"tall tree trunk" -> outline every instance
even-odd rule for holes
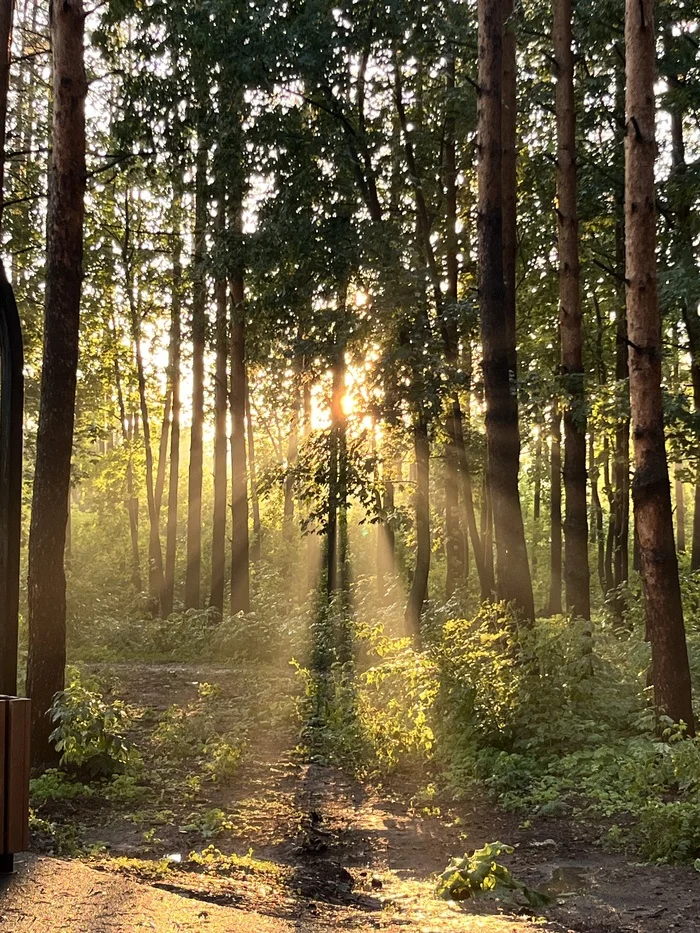
[[[625,193],[627,316],[629,346],[630,392],[635,458],[633,496],[648,633],[652,655],[652,676],[656,709],[677,721],[684,720],[689,734],[694,734],[690,675],[674,537],[669,478],[665,444],[661,379],[661,328],[657,297],[655,184],[654,175],[656,146],[654,89],[656,60],[653,0],[626,0],[625,30],[627,131],[625,149]]]
[[[593,508],[593,516],[596,530],[595,539],[597,550],[597,571],[602,593],[607,594],[607,585],[605,573],[605,542],[603,512],[599,491],[599,466],[595,454],[594,438],[592,433],[589,438],[589,468],[591,488],[591,497]]]
[[[495,580],[493,537],[493,517],[490,491],[488,481],[488,471],[485,467],[482,479],[482,488],[480,518],[480,527],[484,558],[484,562],[491,579]],[[495,582],[491,597],[495,596]],[[486,598],[482,594],[482,599]]]
[[[465,538],[461,526],[459,502],[460,454],[456,418],[462,416],[454,410],[459,408],[459,400],[456,392],[448,413],[447,434],[444,464],[446,576],[446,598],[450,597],[465,578]],[[447,299],[454,308],[457,304],[459,271],[457,223],[457,164],[454,105],[455,81],[455,53],[453,47],[448,51],[445,69],[446,75],[445,132],[443,167],[446,213],[446,243]],[[453,364],[458,362],[457,352],[452,352]]]
[[[128,306],[137,370],[137,379],[146,465],[146,488],[149,523],[149,596],[158,604],[158,609],[162,611],[163,577],[163,567],[158,514],[156,503],[153,451],[146,391],[146,381],[141,341],[141,314],[138,295],[139,289],[134,280],[133,251],[131,239],[130,192],[127,192],[125,200],[125,224],[123,246],[122,250]]]
[[[295,488],[295,481],[293,471],[297,464],[299,451],[299,429],[301,398],[301,394],[297,385],[294,394],[290,427],[286,456],[286,466],[287,472],[284,485],[284,497],[283,520],[284,533],[287,538],[293,535],[295,504],[294,498]],[[301,378],[301,373],[295,373],[295,378]]]
[[[681,464],[676,464],[675,469],[675,494],[676,516],[676,534],[677,548],[679,553],[685,553],[686,549],[685,524],[685,504],[683,474],[683,468]]]
[[[247,444],[250,486],[250,500],[253,522],[253,536],[250,545],[250,558],[252,562],[258,561],[261,555],[262,533],[260,506],[257,484],[257,474],[254,429],[250,398],[250,382],[247,374],[246,381],[246,414]]]
[[[132,559],[131,581],[137,593],[142,593],[142,587],[138,526],[138,500],[135,495],[133,473],[133,419],[126,412],[118,359],[115,354],[114,364],[115,378],[122,435],[123,440],[127,450],[127,464],[125,474],[126,496],[126,504],[129,522]]]
[[[226,537],[228,485],[227,467],[228,451],[227,423],[228,403],[228,358],[229,354],[227,284],[225,276],[221,274],[215,285],[216,315],[215,346],[216,355],[215,374],[215,419],[213,512],[212,529],[210,605],[223,614],[226,571]],[[222,189],[219,193],[219,202],[217,218],[217,233],[222,237],[225,230],[226,199]]]
[[[616,422],[613,473],[614,493],[611,507],[612,555],[610,586],[617,589],[613,610],[619,622],[623,620],[625,600],[620,587],[627,583],[629,575],[630,457],[629,370],[627,339],[627,318],[624,288],[625,274],[625,216],[624,207],[625,197],[624,189],[620,193],[619,204],[616,210],[615,245],[618,280],[619,308],[616,321],[616,356],[615,371],[620,409]],[[615,88],[615,111],[620,128],[625,125],[625,84],[622,70],[618,69]],[[624,147],[624,134],[620,132],[620,145]]]
[[[682,269],[685,286],[681,298],[681,310],[687,334],[691,358],[691,378],[693,390],[693,406],[696,413],[700,413],[700,315],[698,311],[698,299],[700,295],[691,222],[691,205],[688,187],[682,110],[675,107],[671,112],[671,149],[673,182],[673,205],[676,215],[674,242],[675,259]],[[692,536],[691,571],[700,570],[700,442],[696,449],[696,466]],[[679,84],[679,78],[671,78],[672,83]]]
[[[0,232],[2,228],[2,222],[4,202],[4,186],[6,155],[6,132],[8,97],[10,74],[11,52],[15,0],[0,0]]]
[[[414,424],[414,444],[416,463],[415,517],[416,525],[416,561],[405,613],[405,621],[408,632],[412,635],[417,646],[421,645],[421,619],[423,607],[427,596],[431,557],[431,541],[429,495],[429,482],[430,478],[429,461],[430,450],[427,425],[422,414],[417,414]]]
[[[376,568],[377,592],[380,603],[386,603],[394,573],[394,559],[395,537],[393,524],[395,503],[394,474],[386,459],[380,466],[377,449],[377,426],[375,421],[372,430],[372,452],[376,459],[375,470],[375,483],[377,506],[377,512],[380,518],[376,525]]]
[[[517,395],[511,381],[512,347],[509,342],[505,306],[503,257],[502,110],[501,92],[502,78],[502,0],[479,0],[479,105],[478,109],[479,151],[478,179],[479,199],[478,223],[479,290],[482,342],[489,488],[493,512],[497,562],[497,597],[512,603],[525,622],[534,621],[534,603],[518,486],[520,446]]]
[[[559,320],[562,368],[566,398],[564,413],[564,464],[565,516],[564,529],[566,601],[568,611],[575,617],[590,618],[590,575],[588,557],[587,485],[586,460],[586,405],[584,380],[577,199],[576,122],[574,91],[574,60],[572,46],[572,0],[553,0],[553,39],[556,62],[557,182],[558,251],[559,271]]]
[[[171,385],[167,386],[159,443],[159,451],[155,487],[155,503],[157,516],[160,517],[165,486],[167,459],[172,411],[172,396]],[[172,369],[172,345],[169,349],[168,374]]]
[[[541,540],[541,513],[542,491],[543,448],[542,425],[538,424],[535,445],[534,468],[533,515],[534,532],[532,546],[532,580],[537,581],[538,563],[538,552]]]
[[[82,0],[64,0],[50,3],[53,74],[53,131],[49,186],[43,357],[39,418],[29,546],[28,602],[29,606],[29,647],[26,690],[32,699],[32,760],[35,767],[57,763],[58,756],[48,739],[53,727],[47,713],[53,698],[64,686],[66,647],[66,598],[64,553],[72,452],[79,341],[79,314],[82,275],[85,178],[85,103],[87,84],[84,67],[84,12]]]
[[[231,579],[231,615],[250,611],[250,549],[249,542],[245,413],[246,405],[245,296],[242,263],[239,262],[231,280],[232,314],[231,343],[231,393],[230,398],[231,418],[232,498],[232,556]],[[240,244],[242,240],[242,191],[236,193],[236,201],[233,207],[234,234]]]
[[[167,523],[166,530],[166,547],[162,614],[165,619],[172,613],[174,605],[175,573],[177,546],[180,446],[181,394],[181,331],[182,243],[180,226],[180,192],[176,191],[175,202],[172,265],[173,263],[171,303],[170,344],[172,348],[172,371],[171,376],[172,398],[172,421],[171,425]]]
[[[615,587],[619,587],[628,582],[629,574],[629,530],[630,468],[630,420],[627,405],[629,389],[629,372],[627,342],[627,319],[626,312],[618,314],[616,338],[616,378],[618,386],[623,386],[622,410],[618,415],[615,431],[615,454],[613,464],[613,481],[614,485],[613,502],[613,552],[613,582]],[[622,601],[618,607],[618,614],[625,608]]]
[[[503,30],[502,63],[502,101],[501,124],[502,156],[501,174],[502,180],[504,306],[509,377],[513,386],[517,384],[516,313],[517,204],[517,160],[516,156],[517,106],[516,37],[514,23],[514,0],[502,0]]]
[[[561,459],[561,412],[556,402],[552,411],[551,469],[550,488],[550,587],[548,609],[548,615],[559,615],[563,612],[562,597],[562,482]]]
[[[346,481],[345,446],[346,419],[343,407],[343,400],[346,389],[346,368],[344,344],[339,340],[335,350],[331,404],[331,423],[330,446],[328,526],[326,551],[327,569],[327,593],[329,601],[343,585],[341,560],[344,547],[342,539],[342,514],[345,504],[346,491],[344,487]],[[343,291],[341,314],[345,314],[346,291]]]
[[[139,312],[136,301],[131,301],[131,321],[137,368],[137,376],[146,465],[146,487],[149,522],[149,593],[152,599],[158,602],[158,606],[162,610],[163,573],[162,553],[156,504],[154,469],[150,423],[146,394],[146,384],[141,343]]]
[[[679,553],[685,553],[686,548],[685,525],[685,500],[682,462],[676,462],[674,466],[674,492],[676,519],[676,545]],[[673,374],[675,392],[682,392],[680,373],[679,346],[679,329],[677,323],[674,328],[674,349]]]
[[[603,473],[604,487],[609,508],[608,529],[605,550],[605,573],[606,587],[604,591],[606,595],[615,587],[614,564],[614,557],[618,512],[615,493],[612,485],[610,473],[610,446],[607,435],[604,439],[603,452]]]
[[[206,312],[207,292],[204,259],[205,254],[208,199],[207,168],[207,149],[204,140],[200,137],[196,162],[195,189],[194,266],[192,313],[192,366],[193,370],[192,415],[188,491],[187,557],[184,600],[186,609],[199,608],[201,603],[202,501],[204,397],[204,359],[206,340]]]

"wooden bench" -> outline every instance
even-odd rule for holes
[[[13,871],[14,854],[24,851],[28,848],[29,841],[30,701],[23,698],[0,696],[0,874]]]

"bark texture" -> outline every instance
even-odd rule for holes
[[[562,595],[562,482],[561,459],[561,412],[556,404],[552,413],[552,421],[550,491],[550,590],[547,611],[549,615],[558,615],[563,612]]]
[[[248,612],[250,608],[250,572],[245,415],[246,401],[245,309],[245,298],[242,261],[239,256],[231,281],[232,315],[231,340],[231,388],[230,397],[231,419],[232,497],[232,537],[231,596],[231,613]],[[242,191],[236,195],[233,219],[234,233],[240,245],[242,237]]]
[[[0,0],[0,231],[2,227],[2,220],[4,201],[4,184],[6,153],[6,131],[8,96],[10,74],[11,52],[15,0]]]
[[[478,238],[479,284],[488,466],[488,480],[493,515],[497,562],[496,575],[498,597],[511,603],[525,621],[534,621],[534,604],[518,487],[520,444],[516,388],[511,379],[511,365],[505,305],[503,255],[502,114],[502,55],[503,12],[500,0],[478,0],[479,31],[478,44],[479,69],[478,146]]]
[[[215,370],[215,419],[213,512],[212,531],[210,605],[223,614],[226,571],[226,539],[228,479],[227,474],[228,445],[227,430],[228,398],[228,359],[229,355],[227,283],[223,273],[217,281],[215,287],[216,315],[215,344],[216,357]],[[217,220],[217,231],[220,236],[224,234],[226,221],[226,205],[224,193],[220,190]]]
[[[572,0],[553,0],[553,38],[556,63],[557,193],[559,284],[559,319],[562,372],[566,397],[564,413],[564,457],[565,521],[564,525],[566,602],[568,611],[577,617],[590,618],[590,575],[588,557],[586,410],[584,378],[577,197],[576,122],[574,91],[574,59],[572,47]]]
[[[171,309],[170,341],[173,349],[171,378],[172,394],[168,496],[162,613],[165,618],[173,611],[174,601],[178,519],[180,446],[181,392],[181,329],[182,243],[180,230],[179,191],[176,195],[175,224],[172,261],[173,270]]]
[[[47,715],[54,694],[63,688],[65,672],[66,601],[64,555],[71,464],[78,357],[80,300],[82,277],[84,201],[86,179],[85,156],[85,102],[87,87],[84,65],[84,12],[82,0],[64,0],[50,3],[53,77],[53,146],[50,166],[47,241],[43,363],[29,550],[29,649],[26,690],[32,699],[32,757],[35,767],[55,763],[58,758],[48,739],[53,727]]]
[[[416,533],[416,561],[405,613],[405,621],[408,633],[412,635],[417,646],[421,645],[421,616],[427,593],[431,559],[431,538],[429,496],[430,473],[428,428],[424,418],[418,415],[414,427],[414,444],[416,464],[415,511]]]
[[[694,732],[690,677],[674,537],[669,477],[665,445],[661,380],[661,330],[657,296],[656,241],[656,218],[654,168],[656,151],[654,86],[655,80],[655,41],[653,0],[626,0],[625,34],[627,90],[626,95],[625,194],[627,306],[632,427],[635,459],[633,496],[648,633],[652,654],[652,678],[657,711],[686,723],[690,733]]]
[[[195,187],[194,276],[192,315],[192,362],[193,372],[192,417],[188,487],[187,558],[185,585],[185,608],[199,608],[201,600],[202,507],[204,397],[204,358],[206,339],[206,276],[204,264],[207,206],[207,152],[204,141],[200,139],[197,157]]]

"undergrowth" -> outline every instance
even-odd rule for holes
[[[482,608],[472,620],[430,618],[424,632],[425,650],[417,652],[408,640],[396,637],[381,618],[362,624],[361,610],[343,624],[350,626],[356,646],[354,660],[340,660],[333,641],[339,622],[321,621],[315,637],[327,640],[321,653],[326,666],[297,666],[304,683],[304,738],[312,755],[352,770],[360,777],[378,782],[419,774],[457,797],[470,794],[476,783],[485,784],[502,806],[525,814],[598,821],[609,845],[630,846],[647,859],[674,862],[700,858],[700,740],[685,738],[684,726],[662,721],[663,733],[659,738],[647,686],[648,647],[641,635],[639,607],[629,592],[625,627],[604,615],[595,626],[562,617],[538,619],[533,628],[522,627],[503,604]],[[689,631],[693,668],[697,672],[698,635]]]

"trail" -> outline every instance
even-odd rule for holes
[[[434,800],[428,809],[415,803],[407,786],[390,793],[364,786],[339,769],[305,761],[296,750],[296,730],[285,719],[252,734],[249,752],[240,773],[224,786],[207,789],[204,797],[187,799],[184,808],[217,806],[231,816],[227,827],[210,840],[221,851],[243,855],[250,850],[259,862],[240,862],[222,872],[188,861],[187,851],[204,845],[183,834],[177,800],[170,801],[170,823],[157,825],[157,838],[146,845],[142,829],[102,801],[89,807],[79,830],[85,843],[109,839],[109,854],[90,859],[23,858],[16,876],[0,888],[0,933],[126,933],[144,930],[267,933],[383,930],[410,933],[532,933],[536,930],[582,933],[663,933],[670,930],[700,931],[700,883],[694,870],[639,865],[619,854],[604,853],[592,844],[592,832],[563,820],[543,820],[525,828],[480,795],[458,805]],[[483,901],[456,908],[434,897],[435,873],[443,869],[450,857],[498,839],[517,846],[509,864],[516,876],[531,886],[545,886],[558,900],[540,919],[520,915],[514,905]],[[152,709],[190,695],[201,680],[220,683],[233,711],[240,709],[238,680],[228,672],[200,665],[146,666],[119,672],[127,698],[139,692]],[[158,862],[159,857],[180,852],[182,861]],[[126,861],[118,856],[135,856],[156,861]]]

